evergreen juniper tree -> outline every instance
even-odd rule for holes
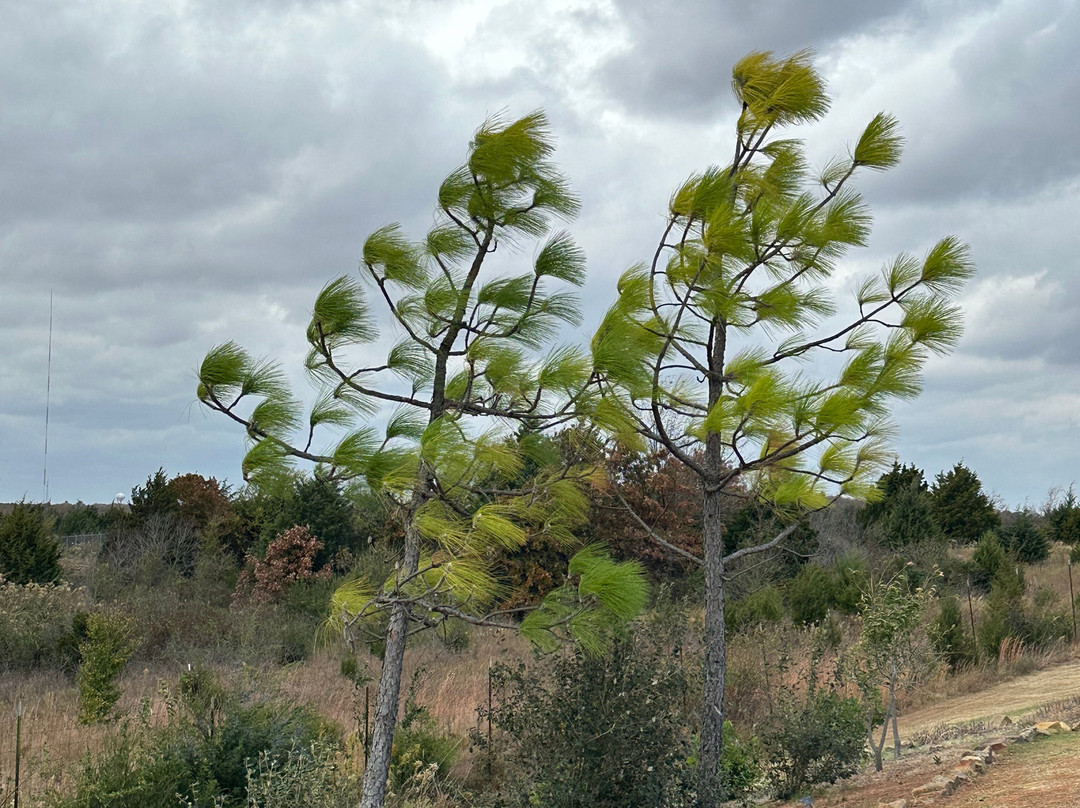
[[[233,342],[211,349],[199,372],[198,399],[245,428],[252,444],[243,462],[244,478],[268,488],[291,484],[290,465],[298,459],[314,464],[316,477],[329,481],[360,480],[389,501],[404,530],[404,546],[388,581],[358,581],[339,590],[332,600],[337,626],[355,639],[376,631],[385,649],[360,808],[376,808],[384,803],[407,636],[452,617],[483,626],[516,627],[507,614],[496,611],[498,588],[488,550],[521,547],[531,535],[543,535],[570,546],[589,502],[578,486],[591,470],[563,464],[548,440],[507,440],[513,422],[542,427],[569,422],[584,411],[603,424],[611,405],[594,396],[589,357],[572,347],[550,348],[551,338],[579,319],[576,297],[557,287],[579,285],[584,277],[584,257],[567,233],[552,231],[551,219],[575,215],[579,204],[549,159],[553,149],[544,115],[536,112],[512,123],[491,119],[475,133],[465,164],[454,170],[439,187],[435,225],[420,242],[409,241],[397,225],[378,228],[364,243],[360,271],[400,339],[383,360],[372,358],[378,331],[360,282],[345,276],[329,282],[317,297],[307,335],[310,348],[306,368],[322,391],[305,420],[277,365],[253,358]],[[587,649],[599,650],[614,624],[633,616],[645,602],[645,579],[637,563],[617,564],[593,546],[571,556],[566,582],[521,621],[520,631],[545,646],[569,636]],[[535,241],[538,245],[531,268],[499,276],[493,264],[514,243],[518,252]],[[518,478],[527,461],[536,469],[526,482]],[[372,425],[378,412],[387,415],[383,430]]]
[[[811,174],[800,141],[778,136],[782,128],[820,120],[830,103],[807,51],[785,59],[758,51],[736,63],[731,84],[739,106],[731,162],[691,176],[672,195],[666,222],[651,259],[628,270],[619,281],[617,299],[593,340],[594,360],[609,401],[618,408],[624,440],[643,439],[660,445],[695,474],[702,495],[705,587],[704,688],[699,775],[705,806],[718,805],[726,662],[725,587],[730,568],[743,557],[781,545],[795,528],[799,511],[824,507],[834,495],[873,496],[875,479],[888,459],[889,405],[916,396],[926,356],[949,351],[960,335],[959,312],[952,300],[973,270],[967,247],[952,236],[940,240],[920,259],[904,253],[858,285],[854,310],[842,320],[836,317],[830,276],[848,249],[866,244],[871,216],[851,183],[857,172],[889,169],[898,163],[902,141],[896,120],[885,113],[874,116],[849,153]],[[732,551],[725,542],[725,501],[737,487],[775,508],[788,525],[762,544]]]
[[[59,579],[62,573],[59,564],[61,548],[47,521],[43,507],[23,501],[15,504],[11,513],[0,517],[0,575],[16,584],[37,583],[50,583]]]
[[[935,514],[945,537],[960,544],[967,544],[975,541],[987,531],[999,527],[1000,520],[989,497],[983,492],[981,483],[976,474],[962,463],[957,463],[950,471],[937,474],[931,491]]]

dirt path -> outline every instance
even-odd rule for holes
[[[987,774],[940,803],[947,808],[985,808],[989,806],[1007,806],[1011,808],[1076,808],[1080,803],[1080,781],[1077,774],[1077,761],[1080,756],[1080,732],[1074,732],[1023,746],[1017,745],[1015,753],[1003,757],[991,767]]]
[[[941,724],[953,724],[990,719],[996,716],[1007,715],[1014,718],[1047,703],[1080,695],[1080,660],[1071,660],[1061,664],[999,684],[970,695],[953,698],[938,704],[920,709],[900,718],[899,725],[902,737],[907,737],[913,732]]]

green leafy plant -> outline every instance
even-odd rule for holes
[[[604,654],[565,653],[541,666],[510,668],[498,665],[492,673],[498,698],[491,719],[497,731],[496,748],[487,751],[509,767],[503,789],[510,804],[549,806],[553,808],[577,808],[667,805],[672,795],[691,786],[687,762],[690,751],[685,712],[693,679],[677,657],[678,646],[670,647],[675,637],[661,629],[644,627],[616,641]]]
[[[762,734],[766,776],[777,797],[784,799],[794,796],[807,786],[822,782],[833,782],[856,772],[864,754],[865,731],[862,706],[857,698],[842,696],[839,692],[826,688],[812,687],[802,700],[790,700],[783,703],[774,724]]]
[[[930,636],[935,649],[941,658],[951,669],[955,670],[976,660],[974,640],[965,633],[963,617],[959,599],[953,595],[939,599],[939,613],[930,628]]]
[[[430,781],[439,784],[445,783],[462,745],[462,740],[440,731],[428,710],[416,701],[415,690],[422,671],[417,670],[414,675],[410,693],[405,705],[403,717],[396,730],[391,759],[390,778],[390,789],[397,794],[407,793]]]
[[[266,752],[260,752],[257,761],[248,764],[245,808],[342,808],[355,804],[360,794],[359,779],[339,765],[336,747],[316,742],[306,749],[295,750],[283,759]],[[190,808],[196,808],[189,801]]]
[[[146,706],[137,718],[124,720],[105,740],[103,751],[85,757],[69,791],[52,796],[54,808],[173,808],[179,804],[195,808],[270,808],[262,800],[283,800],[291,792],[296,798],[329,799],[330,795],[351,797],[356,794],[355,782],[336,767],[336,751],[340,733],[312,711],[280,701],[244,699],[238,692],[217,686],[208,670],[196,669],[183,677],[178,694],[164,690],[169,720],[163,725],[151,724]],[[342,802],[311,803],[339,808]]]
[[[86,617],[85,638],[78,645],[81,661],[76,678],[79,691],[79,721],[85,724],[99,723],[114,717],[113,710],[121,695],[118,679],[137,646],[133,620],[117,612],[92,612]]]

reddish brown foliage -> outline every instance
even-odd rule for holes
[[[170,491],[178,501],[180,515],[199,532],[205,532],[208,527],[222,525],[233,515],[233,509],[226,492],[215,478],[206,478],[194,473],[176,476],[168,484]]]
[[[702,512],[702,496],[698,478],[683,464],[674,460],[666,450],[626,458],[616,454],[609,459],[612,483],[606,488],[594,491],[590,526],[591,538],[605,543],[617,557],[638,559],[655,574],[665,576],[682,576],[695,567],[692,562],[656,542],[627,509],[626,504],[645,523],[668,542],[700,558],[703,553],[701,528]],[[740,491],[733,491],[731,498],[731,514],[747,505]]]
[[[294,526],[277,536],[267,547],[265,559],[261,561],[249,555],[247,564],[238,581],[234,599],[242,599],[249,596],[255,600],[276,602],[282,599],[291,584],[300,581],[330,578],[330,567],[324,567],[316,572],[314,568],[314,559],[324,544],[305,526]]]

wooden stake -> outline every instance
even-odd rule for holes
[[[370,742],[369,725],[370,699],[370,686],[365,686],[365,700],[364,717],[363,744],[365,767],[365,771],[368,764],[368,751]]]
[[[487,762],[488,776],[490,777],[492,773],[492,759],[493,755],[492,738],[492,709],[493,705],[492,690],[492,660],[489,656],[488,678],[487,685],[487,703],[488,757]]]
[[[16,727],[15,750],[14,791],[14,799],[13,808],[18,808],[20,795],[20,775],[21,753],[21,729],[23,710],[23,705],[20,699],[16,706]]]
[[[1073,640],[1075,641],[1077,633],[1076,600],[1074,593],[1072,572],[1071,553],[1067,560],[1068,572],[1070,591],[1070,601],[1072,613],[1073,633]]]
[[[977,659],[979,656],[979,648],[976,633],[971,593],[970,580],[969,578],[967,581],[967,598],[969,606],[969,613],[972,635],[972,640]]]

